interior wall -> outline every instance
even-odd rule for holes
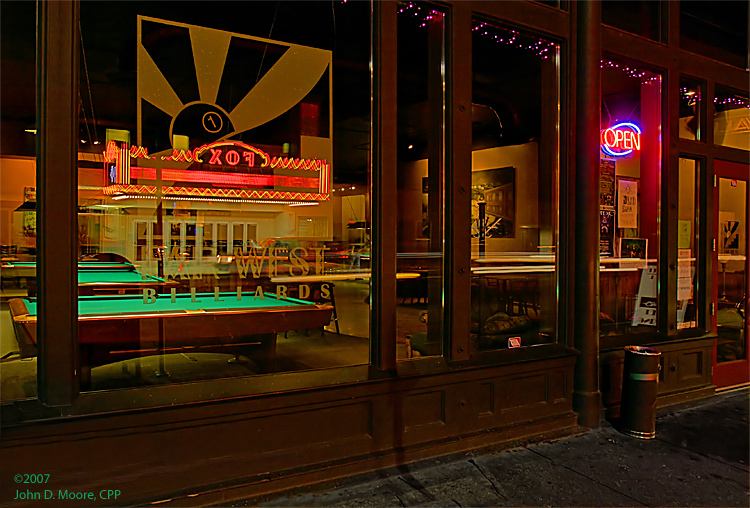
[[[416,161],[408,162],[399,164],[398,173],[398,216],[397,249],[400,253],[413,252],[425,252],[428,247],[428,238],[422,236],[423,206],[424,201],[422,190],[422,180],[428,176],[428,158]]]
[[[537,252],[537,246],[539,242],[539,169],[539,163],[538,144],[534,141],[520,145],[498,147],[481,150],[472,151],[472,171],[478,171],[510,166],[515,167],[515,201],[516,205],[515,226],[515,238],[486,239],[486,252],[498,251],[515,252],[530,251]]]

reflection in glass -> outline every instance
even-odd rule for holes
[[[665,35],[664,24],[665,13],[664,15],[665,3],[646,0],[620,0],[602,2],[602,23],[656,41],[662,41]]]
[[[601,60],[602,98],[601,109],[600,210],[600,332],[602,336],[624,334],[656,332],[658,323],[658,219],[661,165],[661,75],[619,61]]]
[[[715,0],[710,2],[688,1],[679,2],[680,15],[679,19],[680,37],[680,48],[743,69],[747,69],[748,55],[748,2],[731,0]]]
[[[0,230],[0,298],[3,302],[0,308],[0,355],[2,362],[0,369],[0,398],[3,402],[37,397],[37,374],[36,347],[25,347],[22,339],[19,343],[7,302],[16,299],[25,298],[36,294],[37,231],[36,180],[36,38],[36,2],[0,2],[0,45],[2,49],[2,59],[0,63],[0,131],[2,135],[0,146],[0,215],[2,219]]]
[[[444,172],[445,44],[445,13],[428,4],[399,3],[398,16],[398,184],[397,283],[397,358],[402,359],[443,354],[442,344],[443,314],[444,182]]]
[[[79,338],[82,391],[99,390],[368,364],[369,358],[370,162],[370,5],[364,2],[230,3],[207,11],[185,10],[176,20],[174,5],[124,2],[107,5],[91,2],[81,6],[81,127],[78,162],[79,234]],[[14,305],[15,316],[34,316],[36,301],[26,298]],[[32,327],[23,325],[8,336],[33,337]]]
[[[718,262],[719,266],[718,281],[718,292],[717,329],[718,337],[716,359],[718,363],[747,359],[747,354],[745,333],[747,316],[744,306],[747,296],[745,292],[747,287],[746,256],[747,237],[749,230],[747,222],[747,181],[724,178],[718,178],[718,215],[719,229]]]
[[[714,101],[714,144],[745,150],[750,149],[750,100],[746,92],[736,92],[729,89],[717,86]]]
[[[701,127],[701,110],[702,84],[683,78],[680,83],[680,93],[679,134],[680,138],[694,140],[698,141],[702,140]]]
[[[473,26],[472,43],[474,75],[472,85],[472,206],[471,345],[473,352],[538,345],[555,341],[557,315],[556,280],[558,145],[558,95],[549,92],[558,89],[558,45],[540,38],[475,20]]]
[[[696,205],[699,194],[698,180],[699,170],[699,162],[693,159],[679,158],[678,225],[677,235],[678,249],[677,314],[677,329],[697,327],[696,301],[697,297],[697,272],[699,252],[697,248],[698,242],[698,217],[696,211]]]

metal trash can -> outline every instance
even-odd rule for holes
[[[619,430],[630,436],[643,439],[653,439],[655,435],[656,404],[661,352],[650,347],[634,346],[626,346],[625,351],[622,397],[620,413]]]

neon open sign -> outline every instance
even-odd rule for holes
[[[635,151],[640,151],[640,141],[641,130],[636,124],[628,122],[623,122],[601,131],[601,149],[606,154],[615,157],[620,157],[628,155]]]

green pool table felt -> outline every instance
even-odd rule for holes
[[[171,295],[154,295],[158,298],[152,303],[145,304],[142,295],[81,296],[78,300],[79,315],[110,315],[115,316],[122,314],[185,312],[197,312],[202,311],[209,312],[225,310],[234,311],[241,309],[267,309],[289,307],[295,307],[301,305],[316,306],[313,303],[292,298],[278,299],[274,293],[265,293],[263,298],[255,297],[255,293],[251,292],[242,293],[242,299],[237,301],[237,293],[228,292],[219,294],[220,301],[216,301],[214,293],[200,293],[195,295],[197,301],[193,302],[190,294],[183,293],[177,294],[175,304],[171,300]],[[30,315],[36,316],[36,298],[23,298],[24,302]]]

